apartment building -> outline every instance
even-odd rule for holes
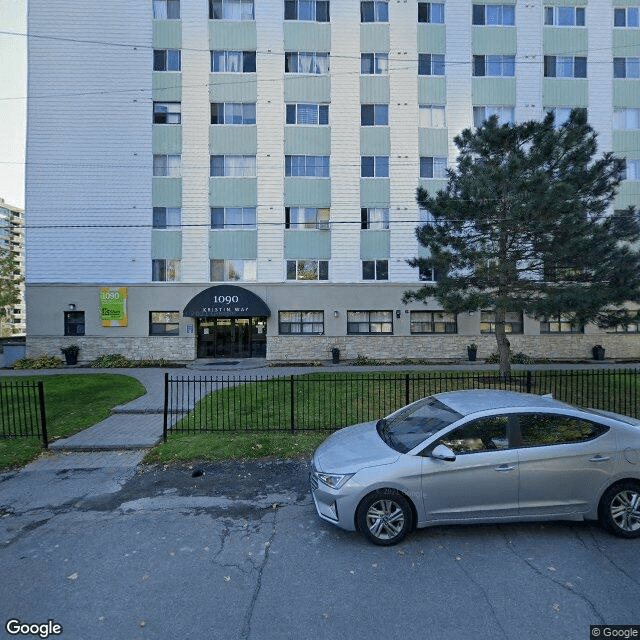
[[[25,269],[24,214],[23,210],[10,205],[0,198],[0,249],[5,256],[7,252],[11,254],[14,273],[12,277],[20,278],[24,275]],[[19,285],[20,299],[18,303],[5,309],[5,315],[0,316],[0,337],[5,337],[17,335],[24,335],[26,329],[24,295],[24,282]]]
[[[412,269],[406,260],[421,254],[414,231],[423,218],[414,198],[419,184],[433,192],[445,186],[445,168],[456,161],[455,135],[494,114],[508,123],[543,117],[551,109],[559,122],[575,107],[586,109],[602,150],[627,158],[627,174],[614,206],[640,205],[640,33],[638,0],[535,0],[526,3],[476,4],[459,0],[420,3],[415,0],[116,0],[109,3],[87,0],[77,13],[75,1],[29,2],[29,92],[27,146],[27,294],[29,354],[52,353],[71,341],[81,344],[81,360],[116,351],[132,357],[180,359],[260,356],[274,361],[327,359],[336,347],[344,358],[463,358],[468,343],[479,343],[481,356],[495,351],[492,313],[447,314],[435,302],[402,304],[403,292],[429,282],[433,275]],[[611,332],[575,325],[562,318],[532,319],[515,312],[509,318],[512,349],[540,357],[589,358],[593,344],[603,344],[610,356],[640,356],[638,325]]]

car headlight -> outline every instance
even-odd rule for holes
[[[336,490],[341,488],[354,474],[332,474],[326,473],[316,472],[317,477],[319,481],[331,488]]]

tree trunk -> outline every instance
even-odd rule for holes
[[[500,369],[500,377],[505,380],[509,379],[511,374],[510,353],[510,343],[506,336],[505,325],[505,311],[496,309],[495,312],[495,331],[498,350]]]

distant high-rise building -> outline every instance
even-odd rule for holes
[[[11,254],[14,272],[9,277],[23,278],[25,271],[24,215],[23,210],[7,204],[0,197],[0,249],[3,255]],[[14,335],[24,335],[26,328],[24,293],[25,289],[23,280],[19,286],[20,298],[17,304],[5,308],[5,315],[0,315],[0,338]]]
[[[423,252],[413,232],[422,219],[415,198],[418,184],[434,192],[446,185],[446,168],[456,163],[455,135],[496,113],[502,123],[539,119],[552,110],[560,123],[572,108],[586,109],[601,149],[627,158],[627,173],[614,207],[640,204],[640,30],[637,0],[593,0],[583,4],[561,0],[475,4],[462,0],[439,2],[367,0],[177,0],[85,2],[79,14],[75,1],[29,2],[29,76],[26,189],[28,353],[55,352],[71,339],[81,345],[81,359],[118,351],[132,357],[180,359],[259,356],[278,361],[327,359],[336,348],[344,358],[460,358],[470,342],[479,343],[481,356],[495,349],[492,313],[448,314],[436,304],[402,303],[403,292],[432,280],[434,273],[420,273],[406,263]],[[638,324],[610,333],[565,322],[564,318],[531,319],[513,311],[508,324],[512,349],[544,357],[587,357],[595,341],[606,346],[608,356],[640,354]]]

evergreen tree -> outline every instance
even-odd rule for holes
[[[15,263],[16,259],[16,254],[9,249],[0,246],[0,326],[3,324],[11,309],[15,307],[20,301],[20,284],[23,280]],[[4,335],[1,330],[0,335]]]
[[[424,270],[435,269],[438,282],[405,293],[405,301],[437,299],[448,312],[488,310],[495,312],[495,329],[502,376],[510,375],[510,346],[505,330],[505,313],[519,312],[538,319],[565,316],[578,323],[594,322],[604,328],[637,320],[639,315],[624,308],[640,300],[640,226],[636,210],[610,211],[610,206],[625,172],[624,161],[608,153],[596,158],[596,135],[581,110],[573,110],[567,122],[555,128],[552,113],[542,121],[499,125],[495,115],[476,130],[467,129],[454,139],[459,151],[456,168],[448,171],[448,186],[433,196],[421,187],[416,194],[419,206],[431,214],[432,220],[415,230],[420,244],[427,248],[430,257],[409,259],[409,264]]]

